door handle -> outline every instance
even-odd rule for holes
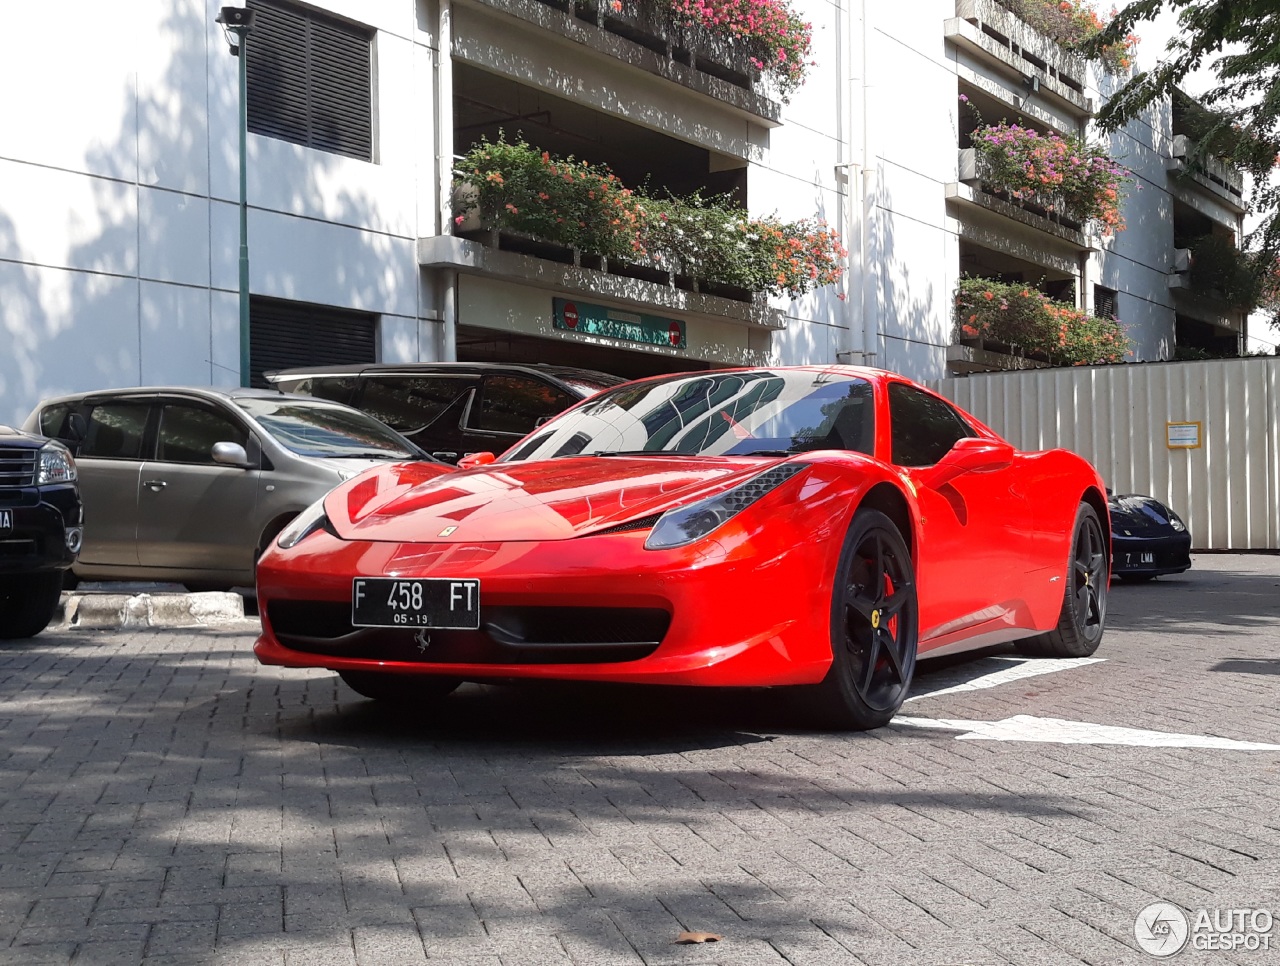
[[[152,480],[150,481],[144,481],[142,486],[149,487],[154,492],[159,492],[167,486],[167,482],[163,480]]]

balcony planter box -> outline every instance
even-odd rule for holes
[[[738,286],[698,279],[696,281],[697,291],[741,302],[752,302],[756,295],[748,289]]]
[[[947,349],[947,365],[950,372],[961,373],[989,372],[1049,368],[1050,364],[1048,357],[1040,353],[1028,356],[1002,351],[1013,347],[988,340],[966,338],[957,340]]]
[[[459,227],[453,234],[458,237],[477,241],[489,248],[520,253],[566,264],[577,265],[581,264],[582,253],[573,247],[543,240],[521,232],[480,227],[472,228]]]
[[[576,11],[579,17],[600,27],[668,57],[672,57],[675,29],[668,13],[649,3],[623,3],[621,10],[614,10],[606,0],[576,0]]]
[[[738,87],[751,90],[761,74],[751,63],[751,55],[741,42],[730,36],[710,29],[700,24],[676,25],[668,12],[648,3],[625,2],[621,10],[614,10],[607,0],[575,0],[575,10],[578,17],[667,57],[675,59],[701,72],[718,78]]]
[[[751,53],[742,42],[698,24],[679,28],[676,56],[701,72],[715,76],[733,85],[750,89],[760,81],[761,73],[751,62]]]
[[[1074,233],[1084,233],[1085,224],[1059,211],[1042,207],[1028,201],[1015,198],[1005,190],[990,184],[984,180],[979,157],[975,148],[960,149],[958,167],[958,181],[972,187],[976,190],[1052,222]]]

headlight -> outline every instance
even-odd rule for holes
[[[282,549],[290,549],[312,533],[319,529],[332,530],[324,509],[324,498],[321,498],[299,514],[290,523],[280,534],[277,539],[277,545]]]
[[[36,480],[36,485],[72,482],[77,480],[77,471],[74,459],[67,447],[55,441],[51,441],[40,449],[38,456],[38,466]]]
[[[1169,515],[1169,522],[1173,530],[1181,532],[1186,530],[1185,523],[1174,513],[1170,510]]]
[[[645,543],[645,549],[656,550],[669,549],[692,543],[710,534],[734,516],[785,482],[808,465],[803,463],[785,463],[765,471],[730,490],[689,505],[669,510],[658,520]]]

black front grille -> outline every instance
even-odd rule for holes
[[[29,486],[35,483],[37,451],[29,448],[0,447],[0,486]]]
[[[22,558],[33,557],[40,555],[40,543],[33,539],[7,539],[0,541],[0,560],[7,559],[14,560]]]
[[[670,626],[670,614],[659,608],[559,607],[482,607],[479,631],[437,630],[422,632],[398,628],[358,628],[352,625],[349,602],[279,600],[268,603],[267,616],[276,637],[284,646],[307,653],[376,660],[445,663],[505,664],[610,663],[636,660],[655,652]]]

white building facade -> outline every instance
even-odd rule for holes
[[[1128,229],[1112,239],[1049,220],[985,192],[963,149],[973,120],[961,94],[989,121],[1017,118],[1065,134],[1083,132],[1115,79],[1065,53],[989,0],[924,0],[908,5],[852,0],[792,0],[813,31],[813,66],[789,103],[733,64],[667,43],[586,0],[322,0],[318,4],[249,0],[259,20],[249,38],[248,212],[254,369],[361,361],[503,360],[578,364],[626,376],[737,364],[868,363],[925,379],[1002,364],[952,340],[952,296],[962,273],[1022,279],[1090,311],[1101,301],[1125,324],[1138,361],[1171,358],[1177,341],[1241,343],[1244,317],[1189,287],[1175,232],[1239,237],[1243,205],[1231,171],[1178,173],[1188,149],[1167,109],[1109,139],[1110,153],[1136,176],[1123,210]],[[76,0],[10,10],[13,33],[28,39],[0,61],[0,80],[11,94],[0,146],[0,422],[19,422],[46,395],[105,387],[164,384],[233,385],[239,382],[237,71],[210,0],[124,0],[111,9]],[[457,235],[451,185],[454,156],[501,131],[553,152],[612,166],[628,184],[678,192],[730,193],[754,215],[826,219],[850,250],[843,280],[797,299],[745,297],[497,238]],[[565,324],[565,304],[632,324],[586,331]],[[665,344],[642,334],[669,325],[682,336]]]

